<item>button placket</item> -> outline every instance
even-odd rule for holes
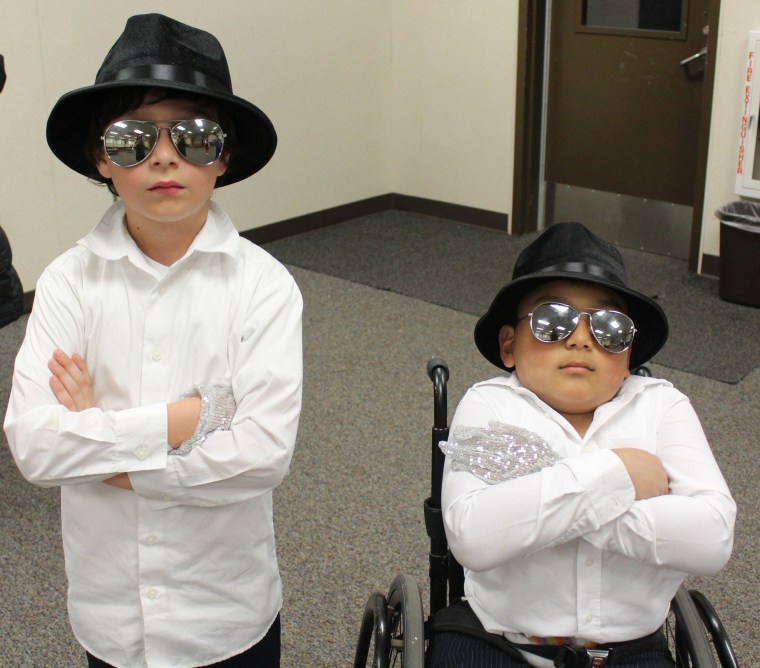
[[[160,600],[164,598],[165,591],[164,586],[166,556],[166,518],[161,514],[157,514],[149,508],[145,502],[141,502],[139,511],[138,528],[138,567],[141,597],[149,606],[144,608],[144,623],[147,631],[152,625],[152,621],[161,615]]]
[[[580,637],[593,637],[597,633],[601,620],[601,598],[602,592],[601,551],[590,544],[582,541],[578,544],[576,567],[578,588],[578,632]]]
[[[141,401],[145,404],[165,401],[167,384],[171,378],[165,367],[169,359],[172,336],[172,325],[167,319],[166,306],[160,295],[165,289],[164,285],[158,284],[153,290],[147,303],[144,318],[143,341],[143,360],[141,372]]]

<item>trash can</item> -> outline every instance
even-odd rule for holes
[[[719,293],[720,298],[728,301],[756,307],[760,307],[760,202],[736,201],[725,205],[717,210],[716,214],[720,221],[720,260]]]

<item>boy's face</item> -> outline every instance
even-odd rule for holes
[[[128,223],[132,225],[182,223],[198,224],[205,222],[209,203],[216,181],[226,170],[225,155],[210,165],[196,165],[181,157],[170,138],[168,130],[161,129],[157,144],[146,160],[134,166],[122,167],[113,164],[106,156],[102,147],[96,158],[98,171],[105,178],[110,178],[125,204]],[[134,120],[159,121],[189,119],[203,117],[216,120],[211,113],[190,101],[169,99],[152,102],[148,96],[141,106],[116,118],[110,122],[129,119]]]
[[[559,280],[544,284],[530,292],[520,303],[517,315],[520,319],[515,326],[505,325],[501,330],[499,339],[502,362],[508,367],[514,367],[521,384],[532,391],[542,400],[567,418],[576,428],[583,426],[582,432],[590,424],[595,409],[613,398],[629,373],[630,348],[622,353],[612,353],[603,349],[588,328],[588,316],[583,315],[579,324],[569,337],[560,341],[547,343],[537,340],[531,331],[529,319],[524,317],[538,305],[549,302],[561,302],[583,312],[592,309],[608,309],[626,312],[625,300],[614,291],[591,283]]]

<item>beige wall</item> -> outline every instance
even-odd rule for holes
[[[511,212],[514,141],[518,0],[393,0],[393,155],[392,191],[501,212]]]
[[[253,179],[219,190],[215,197],[226,207],[239,229],[244,230],[377,195],[394,192],[511,214],[515,111],[517,0],[248,0],[219,0],[211,5],[199,0],[164,0],[159,10],[196,26],[214,8],[207,24],[225,45],[236,93],[257,103],[272,117],[279,134],[279,147],[271,164]],[[47,113],[61,94],[91,83],[102,59],[131,14],[155,10],[155,1],[75,0],[71,2],[0,0],[1,15],[14,18],[0,22],[0,51],[5,57],[9,80],[0,99],[0,120],[7,136],[17,136],[18,154],[4,153],[0,173],[0,223],[11,239],[15,265],[27,290],[31,289],[44,266],[88,231],[111,200],[108,194],[58,163],[43,140]],[[746,33],[752,27],[760,28],[760,6],[753,0],[723,0],[702,245],[703,252],[718,255],[718,223],[712,211],[733,198],[733,179]]]

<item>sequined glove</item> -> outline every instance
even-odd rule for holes
[[[219,386],[196,386],[181,398],[200,397],[201,401],[200,417],[192,437],[183,442],[178,448],[169,448],[169,454],[178,455],[186,455],[197,446],[205,442],[209,435],[216,431],[223,430],[229,430],[236,410],[236,403],[232,392],[230,388]]]
[[[469,472],[489,484],[494,484],[537,472],[557,462],[561,459],[538,434],[517,426],[491,420],[487,428],[460,425],[454,429],[453,438],[439,443],[439,447],[451,461],[453,470]]]

